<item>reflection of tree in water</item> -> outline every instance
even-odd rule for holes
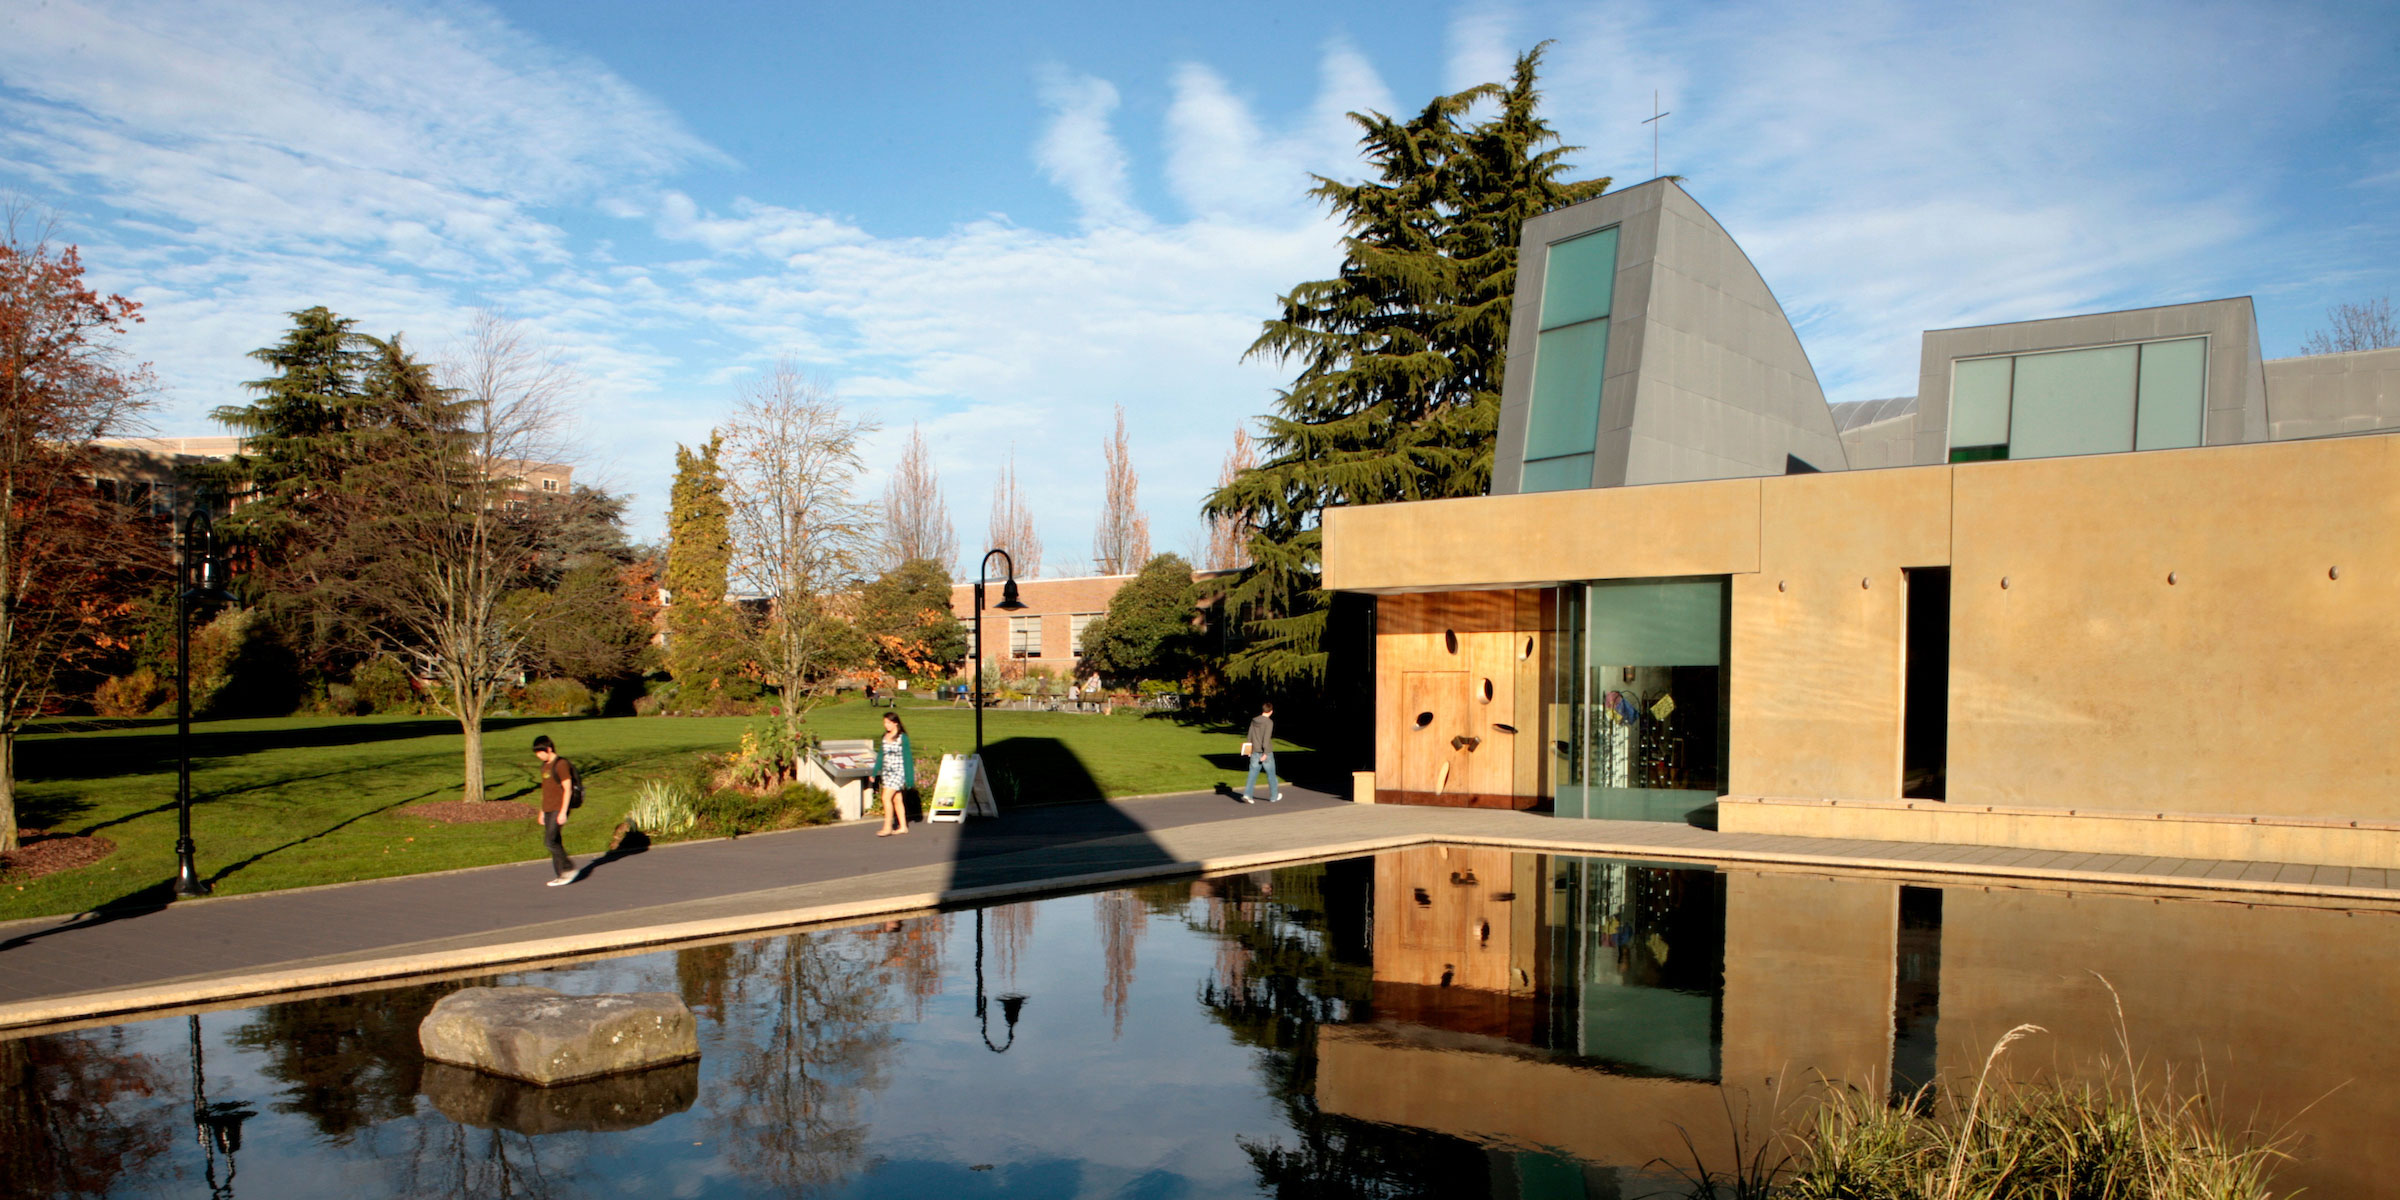
[[[1121,1037],[1135,971],[1139,937],[1146,931],[1148,913],[1137,896],[1129,890],[1111,890],[1093,894],[1093,900],[1104,960],[1103,1004],[1111,1013],[1114,1037]]]
[[[423,1061],[418,1035],[420,1024],[441,997],[467,987],[491,985],[493,979],[479,978],[271,1004],[256,1010],[255,1018],[231,1032],[230,1043],[262,1053],[261,1075],[286,1086],[271,1106],[275,1111],[305,1115],[321,1134],[342,1145],[382,1124],[414,1114]]]
[[[882,1074],[897,1040],[891,1028],[891,994],[929,994],[938,982],[939,939],[947,924],[941,917],[903,923],[900,930],[855,930],[802,934],[738,944],[726,973],[721,1021],[729,1063],[721,1083],[702,1095],[729,1165],[747,1179],[785,1195],[804,1196],[829,1188],[865,1165],[868,1133],[861,1110],[866,1091],[882,1088]]]
[[[1198,992],[1203,1007],[1241,1043],[1259,1049],[1258,1064],[1269,1093],[1283,1108],[1290,1136],[1241,1138],[1264,1193],[1279,1197],[1476,1197],[1490,1194],[1492,1173],[1485,1149],[1460,1139],[1325,1113],[1316,1104],[1318,1026],[1364,1020],[1370,1015],[1372,862],[1361,859],[1277,869],[1204,881],[1195,887],[1199,902],[1184,910],[1192,927],[1222,939],[1216,965]]]
[[[189,1116],[171,1104],[176,1077],[153,1055],[126,1049],[124,1029],[112,1028],[0,1041],[0,1198],[106,1195],[167,1164],[161,1161]]]
[[[1002,986],[1013,984],[1034,928],[1037,904],[1030,902],[994,906],[986,910],[992,941],[991,949],[994,977],[993,982]]]
[[[469,1127],[431,1113],[411,1124],[412,1141],[406,1154],[383,1156],[397,1174],[397,1194],[413,1197],[464,1200],[521,1196],[539,1198],[563,1194],[575,1190],[564,1186],[572,1176],[544,1167],[536,1140],[526,1134]],[[578,1144],[570,1162],[579,1160],[584,1135],[573,1135]]]

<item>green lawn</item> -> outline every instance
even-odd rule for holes
[[[753,718],[499,718],[486,725],[488,797],[525,806],[524,821],[445,826],[408,814],[411,803],[458,799],[463,742],[454,722],[435,718],[266,718],[197,723],[193,735],[194,834],[200,873],[222,895],[535,859],[542,854],[531,803],[537,788],[531,738],[547,733],[587,776],[587,801],[566,829],[569,851],[579,856],[599,852],[643,779],[676,772],[699,754],[731,748]],[[174,873],[176,737],[171,720],[40,722],[18,744],[20,826],[102,835],[117,843],[118,852],[93,867],[0,884],[0,919],[77,912],[112,903],[162,900]],[[1006,804],[1205,789],[1243,778],[1236,728],[1200,728],[1160,717],[985,712],[986,740]],[[971,750],[975,731],[971,709],[929,706],[902,709],[919,756]],[[879,727],[880,712],[853,700],[817,710],[811,720],[826,738],[871,736]],[[1283,756],[1286,772],[1308,769],[1304,751]]]

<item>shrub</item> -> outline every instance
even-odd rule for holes
[[[169,697],[169,691],[153,670],[142,666],[127,675],[104,680],[96,689],[93,701],[95,711],[103,717],[138,717],[148,713]]]
[[[361,665],[353,672],[351,686],[359,702],[372,712],[397,713],[417,711],[419,700],[414,679],[405,664],[395,656],[387,653],[377,655]]]
[[[596,710],[596,700],[590,689],[578,680],[562,678],[549,678],[535,681],[524,689],[521,711],[547,716],[588,716]]]
[[[191,706],[195,715],[208,717],[284,715],[296,708],[298,673],[289,653],[276,642],[272,627],[257,609],[230,609],[193,631],[191,639]]]
[[[307,706],[311,714],[327,716],[357,716],[367,711],[351,686],[333,682],[315,690]]]
[[[644,695],[633,699],[633,713],[638,716],[648,716],[659,715],[664,709],[664,705],[656,695]]]
[[[830,794],[811,785],[795,784],[761,796],[738,788],[720,789],[703,796],[694,807],[698,825],[718,836],[734,836],[831,822],[835,816],[835,802]]]
[[[699,797],[688,781],[665,779],[644,780],[625,819],[631,826],[654,838],[679,836],[690,832],[696,824],[696,809]]]

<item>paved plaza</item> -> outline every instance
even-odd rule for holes
[[[259,997],[427,974],[452,973],[963,905],[1034,891],[1087,888],[1160,877],[1349,855],[1438,841],[1784,870],[1894,873],[1910,879],[2083,889],[2164,888],[2215,893],[2238,900],[2400,907],[2400,870],[1724,833],[1675,824],[1554,818],[1510,811],[1362,805],[1290,788],[1283,804],[1240,805],[1227,794],[1197,793],[1037,808],[962,824],[918,824],[906,838],[876,838],[872,821],[664,847],[598,860],[573,887],[549,888],[546,861],[0,924],[0,1030],[47,1027],[183,1006],[212,1007]]]

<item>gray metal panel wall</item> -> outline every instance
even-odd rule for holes
[[[1520,488],[1547,250],[1553,243],[1616,225],[1618,253],[1592,487],[1782,474],[1789,454],[1823,470],[1844,469],[1848,458],[1807,355],[1765,281],[1721,226],[1671,180],[1658,180],[1531,218],[1524,226],[1492,493],[1513,494]]]
[[[2254,309],[2249,296],[2187,304],[1925,332],[1922,341],[1915,463],[1922,465],[1948,462],[1951,364],[1957,358],[2070,349],[2188,336],[2208,336],[2207,391],[2202,437],[2204,446],[2267,440],[2267,394],[2261,369]]]

